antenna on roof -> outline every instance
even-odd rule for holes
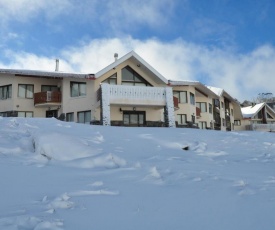
[[[116,60],[117,62],[118,57],[118,53],[114,53],[115,62]]]
[[[59,71],[59,59],[56,59],[56,64],[55,71]]]

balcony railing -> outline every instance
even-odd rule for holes
[[[165,87],[147,87],[135,86],[115,85],[109,85],[109,94],[110,102],[113,104],[121,104],[154,105],[165,105],[166,98],[166,94]],[[97,92],[97,101],[101,100],[101,90],[100,88]]]
[[[47,92],[43,92],[35,93],[34,96],[34,105],[45,104],[60,104],[61,102],[61,92],[57,91],[45,91]]]

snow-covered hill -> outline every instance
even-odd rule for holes
[[[255,132],[225,132],[205,130],[165,128],[134,128],[93,126],[62,122],[54,119],[0,118],[0,225],[0,229],[67,229],[71,230],[106,229],[151,229],[165,230],[169,229],[248,230],[275,230],[275,134]]]

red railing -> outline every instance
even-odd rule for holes
[[[196,108],[196,116],[199,117],[201,116],[201,109],[197,107]]]
[[[178,108],[179,100],[177,97],[173,96],[174,107],[177,108]]]
[[[57,91],[45,91],[47,92],[43,92],[35,93],[34,96],[34,105],[38,104],[53,103],[61,103],[61,92]]]

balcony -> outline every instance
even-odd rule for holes
[[[148,106],[165,106],[166,102],[166,94],[165,87],[147,87],[135,86],[113,85],[109,85],[109,96],[108,96],[111,104],[122,105],[141,105]],[[100,101],[101,99],[101,93],[102,95],[101,88],[97,91],[97,100]]]
[[[61,105],[61,92],[57,91],[48,91],[44,92],[34,93],[34,105],[38,107],[49,106],[57,106]]]

